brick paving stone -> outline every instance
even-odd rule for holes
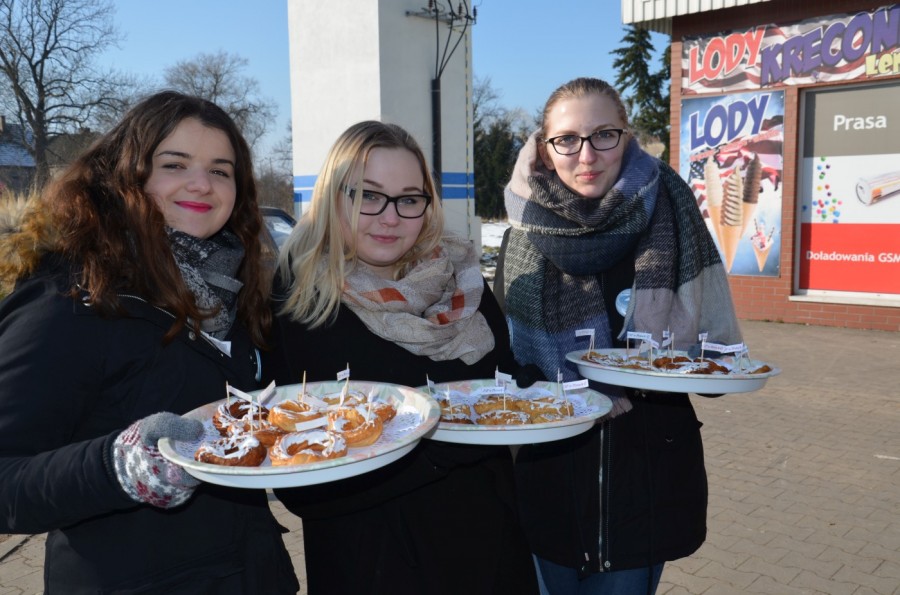
[[[891,595],[897,587],[897,581],[895,577],[885,577],[877,576],[869,572],[860,571],[847,564],[834,575],[834,580],[871,588],[881,595]]]
[[[682,572],[676,567],[666,564],[661,579],[660,585],[675,586],[679,586],[684,589],[689,593],[696,595],[702,595],[710,588],[716,585],[719,581],[706,578],[698,574],[687,574]]]
[[[737,570],[748,573],[753,573],[757,575],[764,575],[772,577],[776,581],[785,584],[789,584],[802,570],[781,565],[769,563],[759,557],[750,557],[747,561],[742,564]]]
[[[769,576],[761,576],[745,589],[745,593],[763,595],[808,595],[818,592],[808,589],[793,587],[780,583]]]
[[[741,595],[747,592],[745,589],[739,589],[727,584],[716,584],[704,593],[704,595]]]
[[[714,579],[715,585],[726,585],[740,589],[744,589],[755,580],[760,575],[749,568],[745,569],[752,559],[752,557],[742,563],[739,568],[733,568],[722,564],[714,560],[697,571],[696,576]]]
[[[743,553],[761,558],[769,563],[776,564],[792,551],[771,542],[764,547],[761,547],[747,540],[738,540],[731,548],[732,551]]]
[[[795,587],[811,589],[813,593],[820,593],[830,595],[852,595],[859,585],[854,583],[837,581],[824,578],[808,571],[801,571],[790,585]]]
[[[844,564],[835,560],[824,560],[808,556],[798,552],[791,552],[779,561],[779,565],[786,567],[813,572],[819,576],[826,578],[832,578]]]
[[[900,589],[900,563],[884,562],[873,572],[876,576],[888,578],[893,578],[896,582],[898,589]]]

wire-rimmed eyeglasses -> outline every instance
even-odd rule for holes
[[[433,198],[424,194],[415,194],[396,196],[392,196],[372,190],[363,189],[361,193],[362,197],[360,208],[360,214],[371,216],[381,215],[390,203],[394,204],[398,216],[402,218],[413,219],[422,217]],[[348,186],[345,190],[346,194],[351,200],[355,200],[357,190]]]
[[[558,154],[563,155],[571,155],[579,153],[582,149],[585,141],[588,141],[593,150],[604,151],[617,147],[623,134],[625,133],[625,129],[618,129],[612,128],[595,131],[588,136],[580,136],[572,134],[562,135],[547,139],[544,142],[551,145]]]

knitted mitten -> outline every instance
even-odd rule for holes
[[[186,473],[184,469],[161,456],[156,446],[158,439],[165,436],[180,441],[196,440],[203,432],[202,422],[184,418],[169,412],[164,412],[149,416],[134,423],[118,436],[112,446],[112,451],[116,478],[131,499],[162,508],[171,508],[186,502],[200,482]]]

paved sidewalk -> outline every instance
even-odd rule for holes
[[[666,565],[658,593],[669,595],[779,594],[900,594],[900,333],[891,333],[744,321],[742,327],[753,357],[775,362],[784,370],[761,391],[712,399],[692,397],[702,423],[710,485],[709,535],[706,543],[694,556]],[[40,594],[42,583],[43,538],[16,536],[0,544],[0,595]],[[300,522],[274,501],[273,509],[281,522],[293,530],[285,539],[306,594]]]

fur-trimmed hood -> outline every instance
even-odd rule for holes
[[[39,208],[40,202],[39,198],[17,197],[0,198],[0,299],[11,292],[17,280],[33,271],[42,256],[54,249],[57,237],[47,215]]]

